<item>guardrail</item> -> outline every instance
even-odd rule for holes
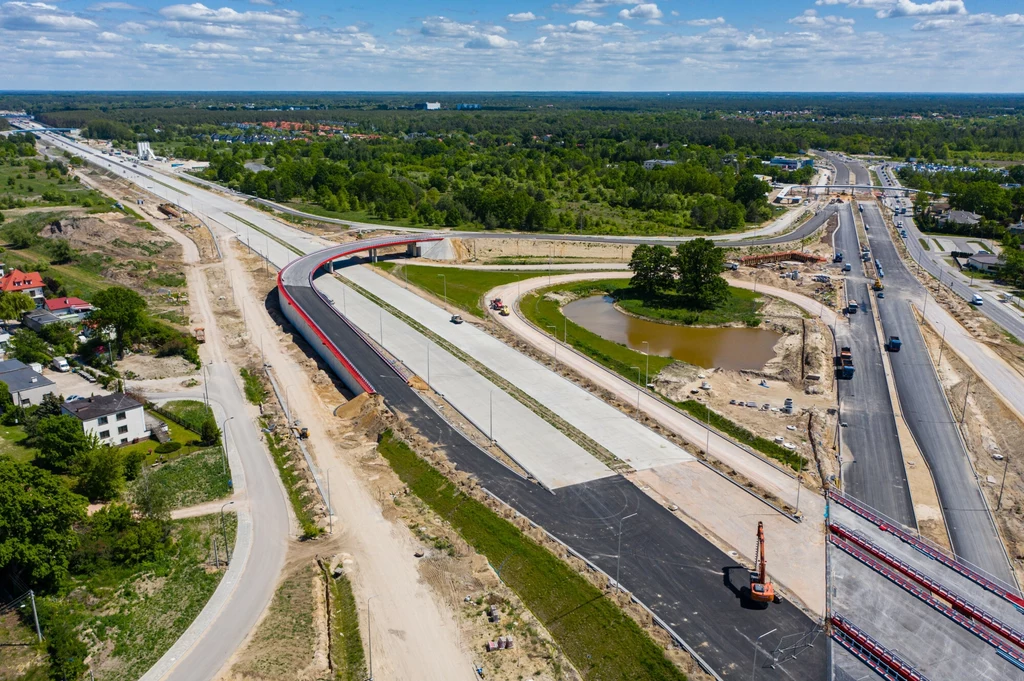
[[[1003,598],[1011,603],[1024,614],[1024,599],[1006,587],[997,583],[993,577],[983,575],[979,569],[969,565],[954,557],[950,557],[939,548],[920,537],[907,532],[896,522],[886,518],[833,487],[829,487],[827,491],[828,498],[874,524],[884,531],[889,532],[925,555],[939,562],[989,591]]]
[[[862,631],[838,613],[831,616],[832,638],[881,676],[892,681],[928,681],[924,675]]]

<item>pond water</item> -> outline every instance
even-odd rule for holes
[[[643,341],[649,342],[651,354],[670,357],[705,368],[719,367],[733,370],[758,369],[775,356],[773,349],[780,337],[779,333],[758,328],[738,327],[701,328],[655,322],[630,316],[616,309],[612,297],[599,295],[576,300],[563,307],[562,311],[571,321],[608,340],[622,344],[639,351],[646,351]]]

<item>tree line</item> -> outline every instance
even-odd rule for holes
[[[674,251],[666,246],[641,244],[634,249],[629,265],[633,275],[630,281],[630,288],[645,298],[649,299],[664,291],[674,291],[685,308],[695,310],[708,310],[720,306],[728,296],[728,283],[721,275],[725,262],[725,252],[708,239],[695,239],[678,244]]]

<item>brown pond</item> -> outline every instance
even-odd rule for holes
[[[773,349],[781,334],[763,329],[743,327],[725,327],[701,328],[653,322],[625,314],[615,308],[612,298],[607,296],[592,296],[571,302],[561,309],[568,319],[605,339],[625,345],[634,350],[647,351],[644,341],[649,342],[651,354],[667,356],[705,368],[719,367],[732,370],[758,369],[775,356]]]

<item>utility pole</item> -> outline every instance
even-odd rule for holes
[[[333,536],[333,506],[331,494],[330,475],[330,469],[326,470],[327,484],[327,499],[329,522],[329,531]]]
[[[968,377],[967,388],[965,394],[960,425],[963,426],[966,414],[967,402],[968,398],[971,379],[971,375],[969,373]]]
[[[230,501],[222,505],[220,512],[223,538],[224,538],[224,544],[226,560],[226,564],[230,562],[230,551],[226,533],[226,527],[224,517],[224,508],[228,505],[233,505],[235,501]]]
[[[35,628],[37,633],[38,641],[42,643],[43,639],[39,623],[35,600],[34,595],[34,591],[30,589],[29,594],[33,612],[33,617]]]
[[[1004,468],[1001,481],[997,504],[997,511],[1001,509],[1001,504],[1007,471],[1009,459],[1008,455],[1007,457],[1004,457]]]
[[[642,341],[641,344],[647,346],[647,349],[645,353],[646,357],[646,362],[644,378],[645,376],[645,387],[649,386],[649,363],[650,345],[648,341]]]
[[[372,650],[372,624],[370,606],[370,601],[377,597],[377,595],[372,595],[367,600],[367,630],[368,644],[367,648],[368,652],[369,668],[369,677],[368,681],[373,681]]]
[[[443,280],[443,286],[445,306],[447,309],[448,303],[446,283],[446,275],[442,274],[436,275]]]
[[[217,541],[217,537],[215,535],[213,538],[213,546],[215,557],[215,568],[219,569],[219,558]]]

